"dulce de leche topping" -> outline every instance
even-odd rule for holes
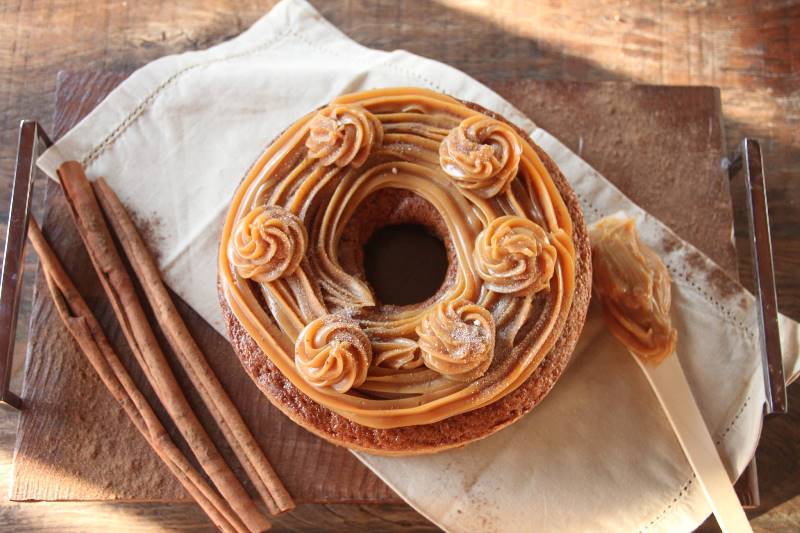
[[[573,300],[575,252],[571,217],[559,192],[532,144],[506,123],[486,115],[446,95],[418,88],[394,88],[344,95],[289,127],[266,151],[236,191],[223,231],[219,260],[220,284],[232,314],[292,385],[323,406],[356,423],[373,428],[389,428],[430,423],[487,405],[507,395],[532,375],[560,335]],[[439,213],[448,234],[452,265],[445,285],[432,300],[410,306],[389,306],[377,302],[367,282],[347,263],[340,263],[339,248],[344,229],[371,195],[385,189],[404,190],[420,197]]]
[[[351,105],[333,105],[318,112],[309,124],[309,134],[306,143],[309,158],[318,159],[324,165],[335,165],[339,167],[343,167],[349,164],[356,168],[362,166],[374,146],[378,146],[382,143],[383,131],[381,124],[373,114],[359,106]]]
[[[593,263],[593,286],[602,303],[606,320],[612,332],[636,355],[656,364],[673,352],[677,338],[677,332],[672,326],[670,316],[671,294],[671,279],[665,265],[655,253],[641,242],[637,234],[634,220],[619,216],[611,216],[600,220],[590,229]]]
[[[462,121],[457,128],[452,129],[440,146],[439,153],[441,165],[445,172],[452,177],[456,185],[483,198],[491,198],[504,189],[517,174],[521,151],[520,139],[512,128],[500,121],[478,114]]]
[[[417,329],[419,343],[426,366],[448,378],[459,381],[471,381],[484,374],[494,356],[495,326],[492,316],[486,309],[465,299],[458,299],[438,304],[423,319],[421,324]]]
[[[551,245],[543,228],[531,220],[517,216],[503,216],[495,219],[480,233],[476,241],[474,252],[478,273],[488,288],[496,292],[518,295],[532,294],[548,287],[554,271],[557,255],[555,247]]]
[[[372,348],[368,337],[354,320],[337,315],[327,315],[312,321],[301,331],[296,342],[295,353],[295,363],[300,373],[306,381],[318,388],[330,387],[341,394],[360,385],[365,381],[372,358]]]
[[[240,276],[262,283],[273,281],[285,275],[292,274],[298,267],[304,256],[308,237],[305,227],[300,219],[280,206],[258,206],[241,219],[235,228],[231,243],[231,262]]]

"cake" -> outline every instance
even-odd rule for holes
[[[345,95],[299,119],[272,142],[246,175],[235,194],[222,231],[219,255],[218,289],[229,338],[246,371],[271,402],[295,422],[335,444],[372,453],[398,455],[436,452],[481,439],[519,419],[545,397],[566,367],[584,322],[591,290],[591,258],[588,237],[578,201],[554,161],[523,132],[501,116],[472,103],[424,89],[394,87]],[[392,305],[378,299],[364,271],[364,244],[382,227],[409,223],[422,226],[444,243],[449,263],[442,287],[426,300],[408,305]]]

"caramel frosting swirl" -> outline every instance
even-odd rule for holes
[[[403,369],[408,370],[417,368],[423,365],[423,361],[419,346],[416,341],[401,337],[384,341],[376,341],[373,345],[374,356],[373,363],[376,367],[381,367],[395,369]]]
[[[593,263],[593,286],[602,303],[605,317],[610,330],[635,354],[643,359],[656,364],[674,351],[678,334],[671,324],[670,312],[671,300],[671,279],[665,265],[655,253],[641,242],[636,231],[634,220],[619,216],[611,216],[600,220],[590,229]]]
[[[531,220],[517,216],[509,215],[496,218],[479,234],[475,244],[474,257],[477,270],[486,287],[495,292],[520,296],[529,295],[547,288],[553,275],[557,256],[556,248],[550,244],[546,233],[543,228]]]
[[[270,282],[295,272],[303,259],[306,249],[308,237],[304,223],[296,216],[281,206],[258,206],[250,211],[239,221],[232,235],[231,261],[240,276],[262,283]]]
[[[453,380],[462,381],[471,381],[483,375],[490,365],[494,354],[495,334],[495,324],[490,312],[481,306],[464,299],[458,299],[453,301],[439,303],[426,315],[417,331],[425,365],[429,368]]]
[[[353,105],[333,105],[319,111],[309,123],[309,133],[306,143],[309,159],[319,159],[324,166],[335,165],[340,168],[349,165],[355,168],[361,167],[369,156],[371,151],[382,144],[383,134],[383,127],[380,121],[371,113],[362,107]]]
[[[503,122],[481,115],[468,118],[462,121],[459,126],[451,130],[439,146],[439,155],[441,167],[453,180],[458,187],[484,198],[490,198],[504,190],[517,174],[521,153],[520,140],[512,128]]]
[[[301,332],[295,344],[295,364],[302,378],[315,387],[322,389],[330,388],[339,393],[344,393],[363,384],[367,376],[367,372],[372,360],[372,348],[369,339],[355,320],[335,314],[330,314],[310,322]]]

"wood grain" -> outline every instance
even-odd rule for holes
[[[194,503],[159,503],[89,502],[75,503],[53,502],[42,502],[34,504],[17,503],[5,504],[0,510],[0,533],[10,533],[39,531],[46,532],[83,533],[88,530],[136,532],[183,531],[200,533],[217,531]],[[300,505],[293,511],[272,521],[273,532],[346,531],[354,533],[373,533],[377,531],[401,531],[408,533],[439,531],[433,525],[404,505],[393,504],[371,505],[328,504],[324,505]]]
[[[800,280],[795,274],[800,264],[800,232],[796,231],[800,181],[791,178],[800,163],[800,70],[796,59],[800,56],[799,6],[797,2],[769,0],[755,4],[743,1],[720,3],[689,1],[673,3],[590,1],[533,5],[522,1],[493,2],[490,10],[485,3],[444,0],[436,3],[343,1],[313,2],[323,15],[364,45],[387,49],[401,47],[451,64],[489,83],[516,78],[520,73],[537,79],[602,80],[679,84],[706,84],[720,86],[726,137],[734,141],[746,133],[764,138],[781,310],[796,318],[800,316]],[[182,5],[156,0],[135,2],[62,0],[19,0],[0,7],[0,40],[9,46],[0,47],[0,118],[0,168],[7,177],[13,164],[17,122],[21,118],[37,118],[48,126],[58,69],[130,69],[167,53],[207,47],[237,34],[265,12],[272,3],[243,0],[202,0]],[[776,531],[797,529],[800,512],[800,420],[796,413],[767,421],[759,450],[762,506],[754,523]],[[45,516],[65,517],[61,524],[75,523],[78,512],[62,512],[55,507],[0,505],[0,524],[23,508],[30,528],[45,524]],[[16,415],[0,414],[0,469],[9,466]],[[90,515],[81,522],[87,528],[103,525],[102,518],[120,503],[97,508],[90,504],[45,504],[86,510]],[[791,405],[800,405],[797,385],[789,389]],[[7,198],[10,180],[0,180],[1,195]],[[20,327],[20,339],[26,339],[26,328]]]

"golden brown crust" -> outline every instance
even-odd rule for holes
[[[591,291],[591,255],[588,235],[577,198],[556,165],[543,150],[533,143],[524,132],[511,125],[532,146],[548,170],[565,203],[573,221],[573,238],[576,250],[576,284],[572,305],[563,325],[562,333],[555,345],[532,375],[515,390],[491,404],[431,424],[385,429],[370,428],[351,421],[316,403],[296,388],[275,366],[246,332],[231,311],[220,290],[220,301],[230,340],[244,367],[271,402],[294,421],[315,434],[335,444],[358,450],[384,455],[405,455],[436,452],[460,446],[488,436],[518,419],[541,401],[552,388],[566,366],[582,329],[589,303]],[[468,106],[487,115],[510,124],[506,119],[475,104],[464,102]]]

